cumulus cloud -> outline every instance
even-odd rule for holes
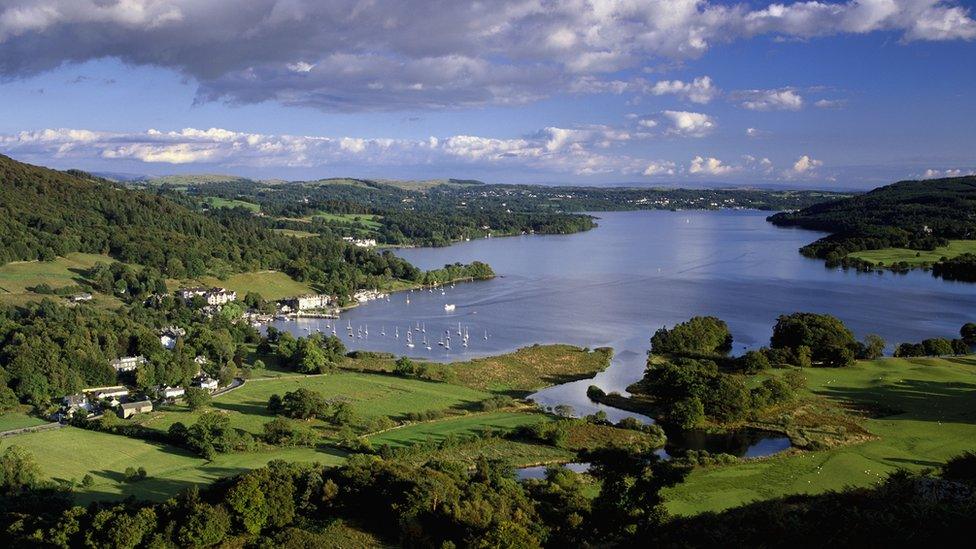
[[[694,103],[707,104],[718,94],[718,89],[713,86],[711,78],[706,76],[695,78],[692,82],[684,82],[680,80],[665,80],[656,82],[650,89],[650,93],[657,95],[673,94],[684,98]]]
[[[781,176],[785,179],[806,179],[813,178],[818,176],[818,170],[823,164],[822,160],[815,159],[807,155],[802,155],[795,161],[789,169],[784,169]]]
[[[764,136],[769,134],[770,132],[763,130],[751,127],[750,127],[745,130],[745,135],[750,138],[756,138]]]
[[[739,168],[727,165],[717,158],[697,156],[692,159],[689,165],[688,171],[690,174],[711,175],[725,175],[737,170]]]
[[[646,176],[653,176],[666,175],[673,176],[676,172],[676,163],[669,161],[653,161],[647,165],[647,166],[642,173]]]
[[[666,133],[673,135],[692,137],[702,137],[708,135],[715,129],[717,125],[713,118],[706,114],[696,112],[680,111],[672,111],[668,110],[662,112],[663,117],[670,122],[671,126]]]
[[[740,101],[740,106],[746,109],[760,111],[783,110],[800,110],[803,106],[803,98],[797,91],[787,88],[782,89],[762,90],[745,90],[734,92],[732,96],[734,100]]]
[[[923,179],[931,179],[949,177],[956,177],[972,175],[976,175],[976,170],[970,169],[969,170],[956,168],[951,168],[949,169],[927,169],[923,175]]]
[[[639,69],[651,62],[679,61],[700,56],[716,44],[764,35],[800,38],[885,31],[897,32],[903,41],[976,39],[976,24],[968,9],[954,0],[851,0],[844,2],[801,1],[789,4],[725,3],[701,0],[604,1],[600,0],[459,2],[446,0],[401,1],[231,0],[5,0],[0,7],[0,77],[17,78],[92,59],[116,58],[126,63],[168,68],[197,82],[199,99],[251,103],[269,101],[338,111],[436,109],[473,105],[523,103],[564,91],[671,93],[703,104],[712,98],[711,81],[627,82],[606,76],[619,71]],[[796,99],[785,90],[778,99],[747,102],[774,108],[795,108]]]
[[[21,156],[42,158],[124,160],[157,164],[191,164],[269,168],[360,165],[391,166],[442,164],[504,165],[573,174],[616,173],[622,175],[640,174],[647,168],[648,162],[613,150],[616,145],[632,139],[628,130],[603,126],[590,126],[578,128],[547,128],[526,137],[500,138],[466,135],[409,139],[281,135],[239,132],[218,128],[203,129],[187,128],[176,131],[149,130],[135,133],[97,132],[73,129],[49,129],[0,135],[0,149]]]

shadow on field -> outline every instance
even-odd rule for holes
[[[829,387],[814,392],[854,407],[866,407],[887,410],[888,414],[878,414],[889,419],[898,419],[928,421],[940,421],[960,423],[976,423],[976,383],[931,381],[907,379],[899,382],[873,387]]]
[[[885,460],[892,463],[903,464],[912,464],[920,466],[937,468],[943,466],[945,463],[936,461],[920,459],[912,459],[893,457],[886,457]]]
[[[267,417],[274,417],[267,411],[267,403],[261,403],[257,401],[253,401],[248,403],[228,403],[216,401],[210,405],[214,408],[230,411],[235,411],[247,415],[255,415]]]

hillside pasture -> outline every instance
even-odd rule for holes
[[[944,257],[952,258],[965,253],[976,253],[976,240],[950,240],[948,246],[940,247],[930,251],[920,250],[913,250],[905,248],[889,248],[874,250],[867,250],[850,253],[849,257],[866,261],[874,265],[881,265],[890,266],[894,264],[904,262],[912,266],[930,265],[939,261]]]

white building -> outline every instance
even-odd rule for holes
[[[161,397],[166,399],[177,398],[181,397],[185,395],[185,389],[182,387],[172,387],[164,386],[160,392]]]
[[[119,412],[120,416],[124,419],[126,419],[140,413],[147,413],[152,411],[153,407],[151,401],[146,400],[142,401],[121,404]]]
[[[193,380],[191,386],[197,387],[211,391],[211,392],[217,389],[219,384],[217,380],[209,377],[205,376]]]
[[[203,297],[206,301],[208,305],[222,305],[237,299],[237,292],[218,287],[210,288],[196,287],[194,288],[187,288],[181,289],[177,292],[177,296],[184,301],[189,301],[196,297]]]
[[[111,361],[110,364],[117,372],[127,372],[136,370],[141,365],[145,364],[147,362],[144,356],[135,356],[133,357],[122,357]]]
[[[358,247],[374,247],[377,245],[377,241],[375,239],[363,238],[355,238],[347,236],[342,238],[344,242],[350,243]]]
[[[301,311],[327,308],[331,302],[331,297],[323,294],[317,295],[313,294],[309,294],[296,297],[285,301],[285,304],[292,310],[297,311]]]
[[[85,394],[95,400],[109,400],[127,396],[129,392],[127,388],[123,386],[113,386],[109,387],[105,387],[86,389]]]
[[[184,329],[172,326],[161,330],[160,335],[160,341],[161,345],[164,349],[171,350],[175,348],[178,338],[185,337],[186,333]]]

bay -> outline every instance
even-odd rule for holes
[[[642,377],[651,333],[662,326],[669,326],[695,315],[716,315],[727,322],[735,337],[735,354],[767,344],[777,315],[800,311],[827,313],[840,317],[859,337],[876,332],[889,342],[889,352],[896,343],[940,336],[954,337],[962,324],[976,318],[976,286],[939,280],[924,272],[868,274],[825,268],[823,262],[802,257],[797,249],[823,235],[816,232],[776,227],[764,220],[769,213],[752,211],[643,211],[635,212],[599,212],[598,228],[580,234],[512,237],[476,240],[441,248],[402,249],[395,252],[421,268],[437,268],[451,262],[487,261],[499,276],[493,280],[461,284],[441,290],[401,293],[344,312],[338,330],[349,348],[389,352],[437,361],[456,361],[506,352],[537,343],[568,343],[592,348],[606,346],[616,349],[612,366],[594,378],[549,388],[532,395],[542,405],[570,404],[580,416],[603,408],[614,421],[633,414],[591,403],[584,393],[591,383],[607,391],[625,392],[627,386]],[[277,322],[274,326],[301,335],[327,327],[326,320],[310,319],[293,322]],[[423,333],[414,332],[414,349],[406,346],[405,332],[421,323],[433,348],[429,351],[422,344]],[[369,329],[368,337],[344,337],[346,324]],[[452,336],[450,352],[436,343],[447,330]],[[466,349],[457,335],[458,323],[470,336]],[[444,304],[455,304],[454,311],[445,311]]]

